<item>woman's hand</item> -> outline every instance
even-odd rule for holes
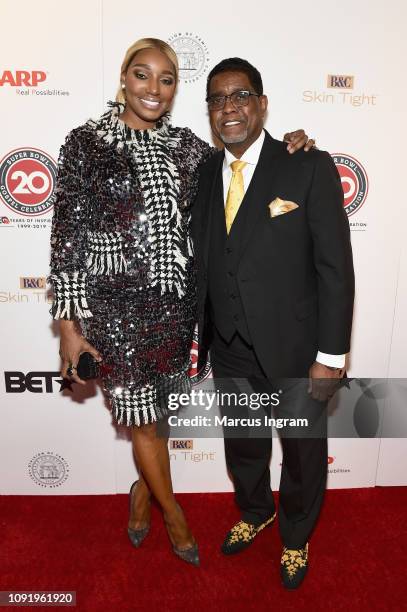
[[[304,151],[307,152],[313,147],[315,146],[315,139],[308,139],[308,137],[305,133],[304,130],[300,129],[293,132],[287,133],[284,135],[283,140],[288,143],[287,149],[289,153],[293,153],[300,149],[304,148]]]
[[[98,351],[77,331],[74,321],[60,320],[60,349],[59,353],[62,361],[61,376],[83,385],[87,383],[77,375],[76,370],[80,355],[85,352],[89,352],[94,357],[96,361],[101,361],[102,357]],[[71,376],[67,371],[70,366],[75,370]]]

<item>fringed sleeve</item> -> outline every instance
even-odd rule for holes
[[[89,199],[86,193],[84,166],[84,157],[81,152],[80,141],[80,133],[79,129],[70,133],[67,137],[65,143],[61,148],[58,163],[58,170],[56,190],[56,201],[54,207],[51,235],[51,256],[49,282],[52,286],[54,297],[50,312],[54,319],[64,319],[68,320],[92,317],[87,301],[86,280],[87,221],[89,214]]]

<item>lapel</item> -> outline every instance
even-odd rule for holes
[[[214,155],[214,163],[208,169],[210,176],[211,187],[209,191],[207,205],[207,215],[204,217],[202,230],[203,234],[202,238],[204,263],[206,268],[208,267],[208,261],[210,241],[210,235],[213,216],[217,206],[221,205],[223,209],[223,188],[222,171],[224,156],[224,152],[222,151]]]
[[[247,207],[247,210],[244,227],[242,231],[239,252],[239,258],[243,255],[258,220],[264,212],[264,209],[272,198],[273,180],[284,156],[285,150],[281,143],[273,139],[266,130],[265,138],[258,162],[253,176],[242,203]]]

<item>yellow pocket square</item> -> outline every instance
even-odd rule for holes
[[[286,213],[291,211],[299,207],[295,202],[283,200],[277,197],[268,205],[270,211],[270,215],[272,218]]]

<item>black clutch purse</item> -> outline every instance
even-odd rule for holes
[[[79,377],[83,380],[89,380],[98,378],[100,374],[99,369],[99,363],[94,360],[93,356],[89,352],[81,353],[77,366],[77,373]]]

